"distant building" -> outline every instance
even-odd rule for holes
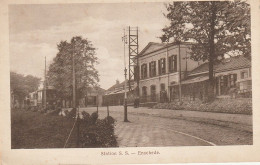
[[[121,84],[117,79],[116,83],[107,90],[106,91],[104,96],[103,97],[103,104],[104,106],[108,105],[112,106],[113,105],[123,105],[124,103],[125,86],[125,82],[124,80]],[[134,99],[134,95],[133,92],[129,92],[129,86],[128,81],[127,79],[127,84],[126,88],[127,94],[127,98],[128,104],[132,104]],[[134,81],[131,81],[130,83],[132,87],[133,89],[134,87]]]
[[[45,95],[44,94],[45,89],[43,87],[39,87],[39,89],[33,92],[29,93],[27,97],[25,99],[25,105],[33,107],[40,107],[44,106]],[[46,105],[49,106],[55,106],[57,100],[56,99],[56,91],[54,87],[52,86],[47,86],[46,89]]]
[[[79,103],[80,107],[95,106],[102,106],[103,102],[103,95],[105,94],[105,90],[99,87],[92,87],[94,88],[90,88],[87,92],[84,97],[79,100]]]

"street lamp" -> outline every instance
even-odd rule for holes
[[[125,58],[125,46],[127,43],[127,36],[125,34],[125,28],[124,31],[124,37],[123,35],[122,40],[124,44],[124,69],[125,67],[124,72],[125,79],[124,88],[124,122],[128,122],[127,115],[127,92],[126,90],[127,84],[126,80],[127,82],[127,72]]]

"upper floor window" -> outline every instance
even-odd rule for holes
[[[178,71],[177,70],[177,55],[173,55],[171,56],[170,56],[168,61],[170,62],[168,62],[169,66],[169,71],[170,73]]]
[[[246,71],[242,71],[241,74],[241,79],[249,78],[248,77],[248,72]]]
[[[147,78],[147,64],[142,64],[141,67],[141,79]]]
[[[163,59],[158,60],[158,67],[159,75],[167,73],[166,72],[166,62],[165,58],[161,58]]]
[[[152,77],[156,76],[156,63],[157,62],[153,61],[149,63],[149,76]]]

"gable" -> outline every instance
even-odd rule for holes
[[[164,47],[166,44],[162,43],[159,43],[149,42],[147,46],[138,54],[140,55],[144,55],[159,49]]]

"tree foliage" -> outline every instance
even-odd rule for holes
[[[191,41],[197,44],[192,45],[191,57],[196,60],[208,60],[212,58],[217,61],[218,57],[223,57],[225,54],[236,51],[246,56],[251,56],[251,43],[250,20],[250,8],[249,4],[241,1],[190,1],[186,2],[175,2],[166,5],[168,13],[164,15],[170,20],[170,25],[163,28],[163,34],[160,39],[164,42],[172,39],[175,41]],[[210,54],[212,46],[209,44],[212,40],[214,43],[214,54]]]
[[[248,3],[240,1],[187,1],[183,2],[174,2],[166,5],[167,13],[165,14],[166,18],[170,20],[170,25],[162,29],[163,33],[161,37],[162,42],[168,42],[172,40],[177,43],[188,41],[195,43],[191,47],[191,53],[190,51],[191,58],[198,61],[201,60],[209,62],[209,76],[210,88],[209,95],[213,95],[214,82],[213,71],[213,66],[215,62],[224,57],[224,55],[237,53],[250,57],[251,53],[251,43],[250,20],[250,6]]]
[[[72,99],[72,80],[73,82],[72,75],[72,57],[74,56],[76,83],[77,97],[80,97],[85,94],[88,88],[95,86],[97,86],[97,82],[99,81],[99,77],[98,72],[95,68],[95,64],[97,64],[97,59],[95,51],[96,50],[93,46],[91,42],[78,36],[72,38],[70,42],[65,41],[61,41],[57,46],[58,52],[52,63],[49,67],[48,76],[48,82],[56,88],[59,99]]]
[[[25,76],[21,74],[19,74],[15,72],[11,72],[10,75],[10,84],[11,90],[15,96],[16,96],[19,101],[22,101],[29,93],[37,90],[40,83],[40,78],[29,75]]]

